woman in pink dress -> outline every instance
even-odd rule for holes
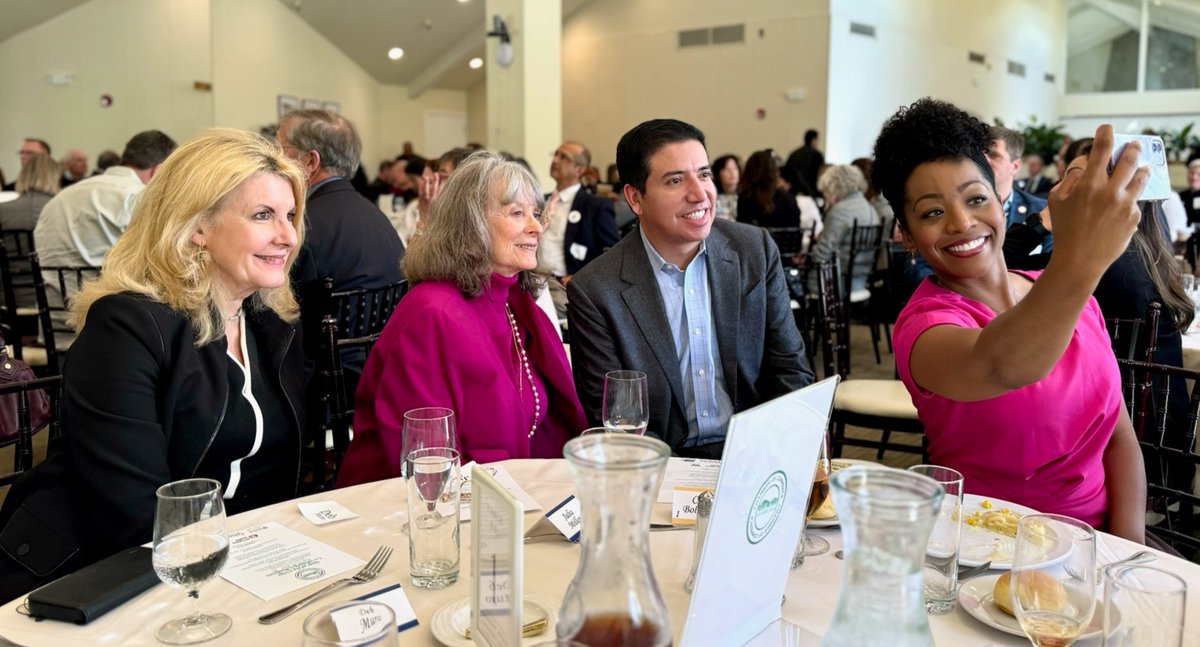
[[[924,257],[936,272],[920,285],[897,320],[894,333],[897,368],[926,428],[931,461],[963,472],[968,492],[1010,500],[1046,512],[1068,515],[1132,540],[1144,542],[1145,478],[1140,450],[1120,392],[1120,378],[1099,307],[1091,295],[1105,269],[1125,250],[1139,222],[1135,201],[1147,179],[1148,170],[1136,168],[1137,150],[1125,149],[1111,177],[1104,172],[1113,146],[1112,127],[1099,128],[1087,170],[1071,172],[1049,197],[1054,218],[1055,252],[1045,272],[1009,272],[1002,253],[1006,221],[986,154],[992,143],[986,124],[948,103],[924,99],[897,113],[884,126],[875,147],[874,180],[896,212],[906,247]]]
[[[422,233],[414,237],[403,261],[404,274],[414,286],[399,304],[369,356],[356,395],[355,434],[340,471],[338,483],[343,486],[399,476],[404,412],[421,407],[446,407],[455,411],[461,461],[491,462],[513,458],[561,458],[564,442],[587,426],[562,344],[550,321],[533,299],[543,282],[534,272],[542,229],[543,199],[533,176],[521,166],[492,153],[476,153],[454,171],[442,187]]]

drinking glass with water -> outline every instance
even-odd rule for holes
[[[232,619],[226,614],[205,614],[200,612],[197,605],[199,587],[219,573],[227,560],[229,548],[220,482],[210,479],[188,479],[163,485],[156,492],[157,503],[153,531],[153,566],[160,580],[172,587],[185,589],[191,602],[191,612],[187,617],[166,622],[155,634],[159,641],[168,644],[191,644],[209,640],[226,632],[232,625]]]
[[[456,582],[459,574],[460,552],[460,503],[459,452],[451,447],[419,449],[408,454],[406,473],[410,476],[406,479],[409,519],[410,574],[414,587],[434,589],[443,588]]]
[[[645,372],[621,370],[608,372],[605,377],[602,406],[602,417],[604,426],[612,433],[629,433],[639,435],[645,435],[648,419],[647,378]]]

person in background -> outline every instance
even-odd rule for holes
[[[76,149],[71,149],[66,155],[61,164],[63,171],[61,185],[64,188],[88,177],[88,160],[86,155],[82,150]]]
[[[1025,156],[1023,161],[1027,176],[1014,181],[1015,188],[1040,198],[1045,199],[1054,183],[1050,178],[1042,174],[1046,167],[1040,155],[1032,153]]]
[[[39,154],[33,156],[23,165],[15,183],[15,189],[19,196],[16,200],[0,203],[0,228],[6,231],[21,230],[32,231],[35,227],[39,216],[46,203],[60,191],[61,166],[48,155]]]
[[[21,166],[23,166],[35,155],[40,154],[51,155],[50,145],[45,141],[41,139],[27,137],[23,141],[18,153]],[[2,185],[3,191],[11,191],[15,190],[15,182]]]
[[[825,164],[825,158],[818,146],[819,140],[819,132],[814,129],[810,129],[805,132],[803,146],[795,150],[788,156],[784,169],[783,176],[790,186],[792,194],[800,194],[817,196],[817,182],[820,173]]]
[[[851,162],[862,174],[866,182],[866,188],[862,194],[876,211],[881,222],[885,224],[894,223],[895,214],[885,198],[875,187],[871,179],[873,164],[871,158],[857,158]],[[891,236],[891,231],[884,231],[885,236]]]
[[[809,252],[809,260],[814,263],[827,262],[837,255],[842,273],[852,277],[850,292],[865,289],[867,276],[873,268],[876,249],[858,250],[854,259],[850,258],[851,234],[856,224],[859,228],[880,225],[879,215],[863,194],[867,187],[867,181],[858,168],[852,165],[834,165],[826,168],[818,181],[818,189],[825,197],[826,211],[822,233]],[[818,287],[816,272],[811,272],[808,289],[815,293]]]
[[[542,280],[536,275],[537,249],[543,229],[543,198],[534,177],[521,166],[494,153],[480,152],[467,159],[443,184],[421,234],[414,239],[402,266],[413,288],[400,303],[370,354],[356,398],[355,433],[339,474],[339,487],[399,476],[403,415],[411,409],[429,406],[447,407],[455,411],[461,461],[491,462],[513,458],[550,458],[561,456],[563,444],[587,426],[562,345],[551,322],[533,300]]]
[[[28,552],[0,552],[0,600],[118,551],[151,541],[158,486],[192,476],[219,480],[229,515],[296,497],[303,428],[302,357],[297,336],[299,310],[288,281],[288,270],[304,237],[304,172],[272,142],[256,134],[232,129],[210,129],[185,144],[165,162],[139,199],[129,228],[109,253],[101,278],[85,286],[73,304],[73,322],[81,331],[63,371],[62,438],[50,441],[49,458],[15,483],[0,510],[0,536],[30,546]]]
[[[741,177],[741,163],[737,156],[730,154],[718,157],[714,162],[713,169],[717,194],[716,217],[727,220],[737,220],[738,187]]]
[[[116,151],[110,150],[106,150],[98,155],[95,169],[92,174],[93,176],[103,174],[108,168],[120,164],[121,157]]]
[[[740,181],[737,205],[736,221],[761,227],[799,227],[800,211],[796,200],[781,186],[779,165],[771,149],[756,151],[748,158]]]
[[[1200,158],[1188,162],[1187,188],[1179,193],[1187,218],[1187,222],[1192,225],[1200,223]]]
[[[1146,484],[1140,448],[1122,397],[1120,376],[1100,309],[1091,294],[1107,267],[1125,251],[1139,221],[1134,202],[1147,181],[1148,169],[1138,169],[1136,146],[1124,151],[1111,178],[1105,171],[1113,146],[1112,127],[1100,127],[1087,170],[1070,172],[1050,194],[1056,240],[1052,262],[1044,272],[1009,272],[1002,250],[1008,221],[988,157],[995,140],[987,125],[950,103],[925,98],[897,112],[885,123],[875,145],[874,179],[900,219],[905,244],[928,261],[935,273],[921,283],[897,319],[893,334],[897,369],[924,426],[930,461],[962,472],[967,493],[1004,498],[1043,512],[1067,515],[1141,544],[1145,540]]]

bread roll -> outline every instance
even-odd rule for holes
[[[828,496],[824,502],[811,517],[811,519],[818,520],[823,520],[830,519],[836,516],[836,512],[832,496]]]
[[[1019,592],[1022,607],[1026,609],[1037,609],[1053,611],[1060,611],[1067,606],[1067,594],[1062,584],[1052,577],[1040,571],[1032,570],[1023,573],[1022,582]],[[993,596],[996,606],[1008,615],[1016,616],[1012,607],[1011,580],[1011,572],[1006,572],[999,577],[995,584]]]

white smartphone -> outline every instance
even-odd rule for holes
[[[1150,170],[1149,180],[1138,199],[1140,201],[1160,201],[1165,200],[1169,197],[1171,190],[1164,143],[1159,136],[1150,135],[1114,134],[1114,145],[1112,155],[1108,167],[1108,171],[1111,175],[1115,164],[1127,144],[1133,141],[1141,142],[1141,149],[1138,161],[1138,166],[1148,166]]]

